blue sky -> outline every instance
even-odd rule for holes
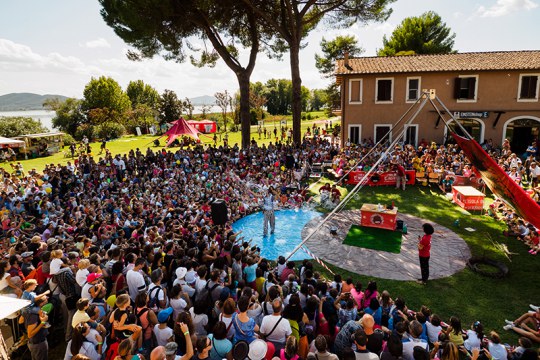
[[[81,98],[85,84],[93,77],[104,75],[113,77],[124,88],[132,80],[141,79],[153,86],[160,92],[166,89],[174,90],[180,97],[192,97],[202,95],[210,95],[223,90],[236,91],[237,83],[234,74],[221,60],[215,68],[195,68],[189,63],[179,64],[158,58],[137,62],[128,61],[125,55],[128,48],[103,21],[99,13],[100,6],[97,0],[18,0],[14,1],[2,0],[0,4],[0,95],[13,92],[33,92],[41,94],[59,94]],[[398,0],[390,6],[395,10],[385,23],[356,24],[350,29],[332,30],[321,26],[306,39],[307,47],[301,51],[301,73],[304,85],[310,88],[322,88],[328,83],[328,79],[322,79],[314,65],[314,54],[320,51],[321,38],[332,39],[338,35],[351,34],[356,36],[360,44],[365,50],[364,56],[373,56],[382,45],[383,34],[389,36],[395,27],[406,17],[419,15],[428,10],[436,11],[456,34],[455,47],[459,52],[509,50],[540,50],[540,0]],[[271,60],[260,53],[251,81],[265,81],[271,78],[290,78],[288,63]]]

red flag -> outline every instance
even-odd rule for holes
[[[462,137],[452,132],[452,135],[460,147],[464,152],[490,190],[514,209],[516,213],[526,221],[533,224],[536,228],[540,228],[540,206],[512,179],[505,172],[484,150],[475,140],[470,140]]]

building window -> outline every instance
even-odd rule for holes
[[[353,144],[360,144],[361,142],[361,125],[349,125],[349,134],[348,138],[350,143]]]
[[[393,99],[393,78],[382,78],[380,79],[376,79],[376,99],[375,103],[392,103]]]
[[[420,86],[421,78],[419,77],[408,77],[407,80],[406,101],[407,102],[414,102],[419,99],[420,93]]]
[[[404,144],[408,144],[412,145],[416,148],[418,141],[418,124],[414,124],[412,125],[406,125],[405,128],[406,129],[405,133]]]
[[[362,102],[362,79],[351,79],[349,82],[349,103],[352,104],[361,104]]]
[[[461,76],[455,79],[455,98],[460,102],[469,102],[476,101],[477,99],[478,76],[474,75],[472,76]]]
[[[526,75],[520,75],[519,92],[518,97],[518,101],[538,101],[538,96],[539,84],[538,80],[539,76],[536,74],[528,74]]]
[[[382,146],[390,144],[392,140],[391,137],[392,137],[391,130],[392,126],[389,124],[375,124],[374,127],[374,139],[375,143],[377,143],[382,140]]]

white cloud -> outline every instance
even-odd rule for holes
[[[105,39],[104,38],[100,38],[98,39],[89,41],[84,44],[84,47],[91,48],[111,48],[111,44]]]
[[[513,12],[528,11],[538,7],[538,4],[532,0],[498,0],[495,4],[489,7],[481,6],[477,9],[476,14],[481,17],[499,17],[507,15]]]
[[[55,52],[46,55],[42,55],[35,52],[28,46],[16,43],[10,40],[4,39],[0,39],[0,69],[3,70],[48,71],[52,72],[65,71],[73,72],[81,74],[87,74],[93,69],[85,65],[81,59],[73,56],[65,56]]]

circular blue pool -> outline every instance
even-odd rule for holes
[[[262,256],[270,260],[275,260],[281,255],[288,256],[297,245],[302,241],[301,234],[303,228],[310,220],[321,215],[321,213],[312,210],[294,209],[275,211],[276,222],[274,234],[263,237],[263,213],[259,212],[249,215],[233,223],[233,230],[236,232],[242,230],[242,235],[245,241],[252,240],[251,245],[260,247]],[[308,254],[301,249],[292,256],[291,260],[301,260],[311,258]]]

